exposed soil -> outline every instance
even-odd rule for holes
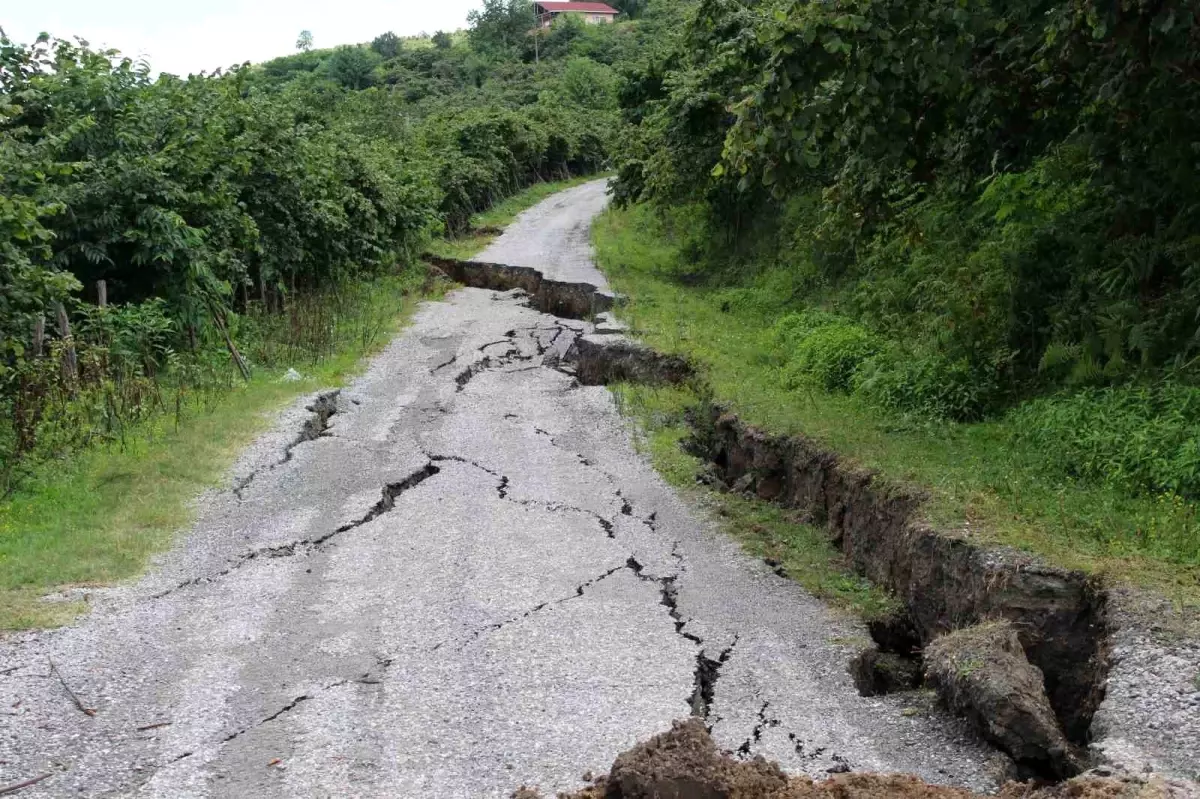
[[[1060,778],[1074,777],[1083,769],[1080,755],[1062,734],[1046,696],[1042,673],[1027,660],[1015,629],[1009,621],[994,621],[952,632],[938,638],[924,650],[927,677],[949,709],[969,718],[988,739],[1010,754],[1017,763],[1037,774],[1050,774]]]
[[[618,382],[659,383],[681,384],[687,381],[695,374],[692,366],[682,357],[662,354],[626,339],[603,336],[581,336],[576,339],[563,357],[563,361],[575,367],[577,377],[583,385],[605,385]]]
[[[1044,674],[1047,696],[1068,738],[1085,743],[1093,715],[1103,698],[1108,664],[1108,632],[1105,590],[1084,574],[1048,566],[1020,552],[988,548],[929,527],[919,519],[921,497],[883,484],[871,473],[844,465],[836,455],[800,436],[772,436],[715,407],[693,419],[692,451],[712,464],[720,481],[769,501],[806,511],[815,523],[826,523],[834,540],[857,571],[895,592],[905,604],[913,627],[922,645],[946,632],[993,618],[1009,619],[1016,625],[1027,657]]]
[[[612,308],[615,298],[589,283],[564,282],[545,278],[539,270],[527,267],[445,258],[428,254],[423,258],[453,280],[470,287],[499,291],[523,290],[531,297],[531,306],[542,312],[564,318],[585,319]]]
[[[911,776],[856,773],[839,774],[817,783],[805,777],[789,777],[777,765],[759,757],[744,761],[719,751],[700,719],[675,722],[672,730],[639,744],[617,757],[609,773],[592,780],[592,785],[574,794],[560,793],[558,799],[881,799],[885,797],[903,797],[907,799],[975,799],[978,795],[964,789],[931,785]],[[1050,787],[1010,782],[999,792],[1000,799],[1118,799],[1184,796],[1185,788],[1164,783],[1106,777],[1082,777]],[[514,799],[537,799],[541,796],[534,788],[522,788],[513,794]]]
[[[872,625],[878,647],[863,653],[850,667],[857,685],[866,694],[909,689],[919,682],[922,669],[920,649],[945,634],[997,618],[1011,622],[1022,653],[1008,659],[1021,666],[1021,682],[1030,695],[1020,708],[990,701],[1008,688],[1002,668],[981,672],[972,691],[954,690],[950,680],[941,681],[943,699],[973,722],[982,734],[1035,774],[1060,779],[1079,772],[1072,744],[1086,744],[1093,716],[1103,699],[1109,663],[1109,628],[1106,591],[1082,573],[1052,567],[1022,553],[983,546],[959,536],[932,529],[920,519],[921,496],[880,482],[873,474],[845,464],[835,455],[803,437],[772,436],[715,406],[693,415],[690,450],[710,464],[711,477],[730,489],[803,511],[814,523],[823,523],[856,571],[894,592],[905,603],[906,615]],[[619,336],[579,337],[563,360],[573,363],[581,383],[602,384],[624,380],[679,383],[693,378],[693,368],[682,358],[661,355]],[[997,711],[1009,712],[1009,720],[1033,718],[1016,710],[1050,708],[1045,734],[1025,739],[1019,734],[997,734]]]

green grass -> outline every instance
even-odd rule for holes
[[[1195,506],[1172,498],[1136,496],[1111,488],[1045,480],[1035,467],[1040,454],[1016,448],[1003,422],[973,424],[919,423],[887,416],[850,397],[813,389],[785,390],[769,330],[775,320],[756,308],[754,300],[729,303],[729,291],[683,284],[672,276],[688,272],[681,250],[648,208],[607,211],[592,230],[599,263],[615,289],[630,298],[623,314],[638,336],[659,350],[687,354],[701,365],[716,400],[729,404],[743,419],[777,433],[808,435],[860,465],[876,470],[895,484],[916,487],[930,496],[923,509],[930,523],[984,542],[1003,544],[1039,554],[1054,563],[1108,576],[1120,582],[1157,589],[1181,607],[1200,604],[1200,566],[1181,544],[1197,535]]]
[[[689,433],[684,414],[698,399],[691,389],[627,384],[611,387],[621,410],[638,421],[638,445],[668,482],[710,511],[750,554],[777,563],[794,579],[815,595],[864,617],[880,616],[895,609],[897,604],[894,598],[853,573],[823,531],[800,521],[795,513],[766,502],[697,487],[696,477],[704,467],[699,460],[685,451],[681,445]]]
[[[601,174],[578,177],[560,181],[537,183],[472,217],[472,228],[503,228],[512,222],[521,213],[558,192],[605,176]],[[488,246],[500,234],[493,232],[483,233],[473,232],[467,235],[453,238],[437,238],[427,247],[427,251],[436,256],[461,260],[469,260]]]
[[[82,607],[80,603],[47,603],[40,597],[63,587],[110,584],[140,574],[153,554],[168,546],[177,532],[187,527],[193,518],[193,499],[205,489],[218,486],[236,455],[271,423],[275,412],[297,397],[327,387],[341,385],[364,365],[364,358],[381,348],[409,317],[423,295],[413,291],[411,281],[383,279],[369,302],[391,310],[381,333],[370,341],[347,346],[316,364],[297,365],[305,379],[295,383],[279,380],[286,367],[257,371],[250,383],[239,385],[206,408],[192,408],[176,429],[173,414],[156,418],[129,437],[126,448],[100,447],[83,451],[64,460],[45,465],[0,507],[0,631],[47,626],[69,621]]]

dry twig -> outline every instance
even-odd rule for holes
[[[86,707],[68,685],[52,660],[47,659],[51,669],[77,708],[86,715],[91,716],[96,716],[96,709]]]

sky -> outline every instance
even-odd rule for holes
[[[301,30],[311,30],[316,48],[369,41],[379,34],[390,30],[401,36],[463,28],[468,10],[481,5],[481,0],[227,0],[205,0],[185,2],[175,0],[0,0],[0,26],[12,40],[29,44],[44,30],[57,38],[83,37],[95,47],[114,47],[129,55],[148,59],[153,70],[184,75],[246,61],[257,62],[294,52],[296,40]]]

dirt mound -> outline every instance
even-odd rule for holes
[[[559,793],[559,799],[882,799],[886,797],[905,799],[983,799],[964,789],[930,785],[913,776],[848,773],[817,782],[804,777],[789,777],[777,765],[759,757],[743,762],[719,751],[700,718],[674,722],[672,730],[639,744],[617,757],[609,774],[595,779],[592,785],[574,794]],[[1163,784],[1133,780],[1087,777],[1048,787],[1009,783],[999,794],[1000,799],[1157,799],[1188,795]],[[532,788],[522,788],[513,794],[513,799],[538,799],[542,795]]]

